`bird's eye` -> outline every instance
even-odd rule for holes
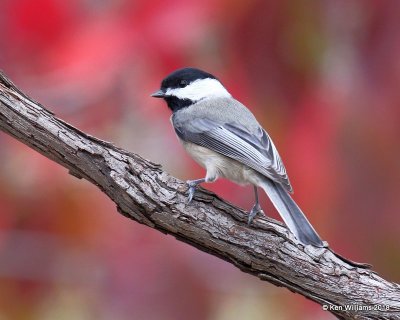
[[[181,80],[179,84],[180,87],[182,88],[188,85],[188,82],[185,80]]]

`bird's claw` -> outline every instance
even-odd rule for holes
[[[188,193],[189,193],[188,197],[187,204],[191,203],[192,200],[195,192],[196,187],[192,186],[194,187],[190,187]]]
[[[188,197],[187,204],[189,204],[192,200],[195,193],[196,187],[197,187],[197,183],[193,182],[195,181],[190,180],[186,181],[186,182],[189,188],[188,191]]]
[[[257,214],[263,214],[264,216],[264,213],[261,207],[257,202],[250,211],[249,213],[248,220],[248,225],[250,226],[254,218]]]

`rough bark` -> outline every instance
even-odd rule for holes
[[[161,170],[160,166],[102,140],[93,137],[56,118],[52,113],[17,89],[4,75],[0,72],[0,129],[68,169],[73,176],[85,179],[96,185],[115,202],[119,212],[129,218],[177,238],[201,250],[216,256],[233,264],[241,270],[278,286],[282,286],[320,304],[341,319],[400,319],[400,286],[385,280],[364,265],[355,263],[341,257],[328,248],[316,248],[299,244],[282,224],[269,218],[257,218],[250,228],[246,223],[247,216],[244,211],[224,201],[214,194],[201,188],[197,192],[191,205],[186,204],[186,184]]]

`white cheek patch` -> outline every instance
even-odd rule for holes
[[[232,97],[229,93],[218,80],[214,79],[206,78],[208,79],[200,79],[195,81],[183,88],[168,89],[165,94],[169,95],[174,96],[180,99],[189,99],[193,101],[197,101],[201,100],[205,98],[215,98]]]

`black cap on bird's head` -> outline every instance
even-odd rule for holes
[[[173,72],[163,79],[160,90],[157,91],[150,96],[165,99],[169,107],[173,112],[189,106],[196,102],[208,97],[225,97],[230,95],[216,77],[209,73],[195,68],[182,68]]]

